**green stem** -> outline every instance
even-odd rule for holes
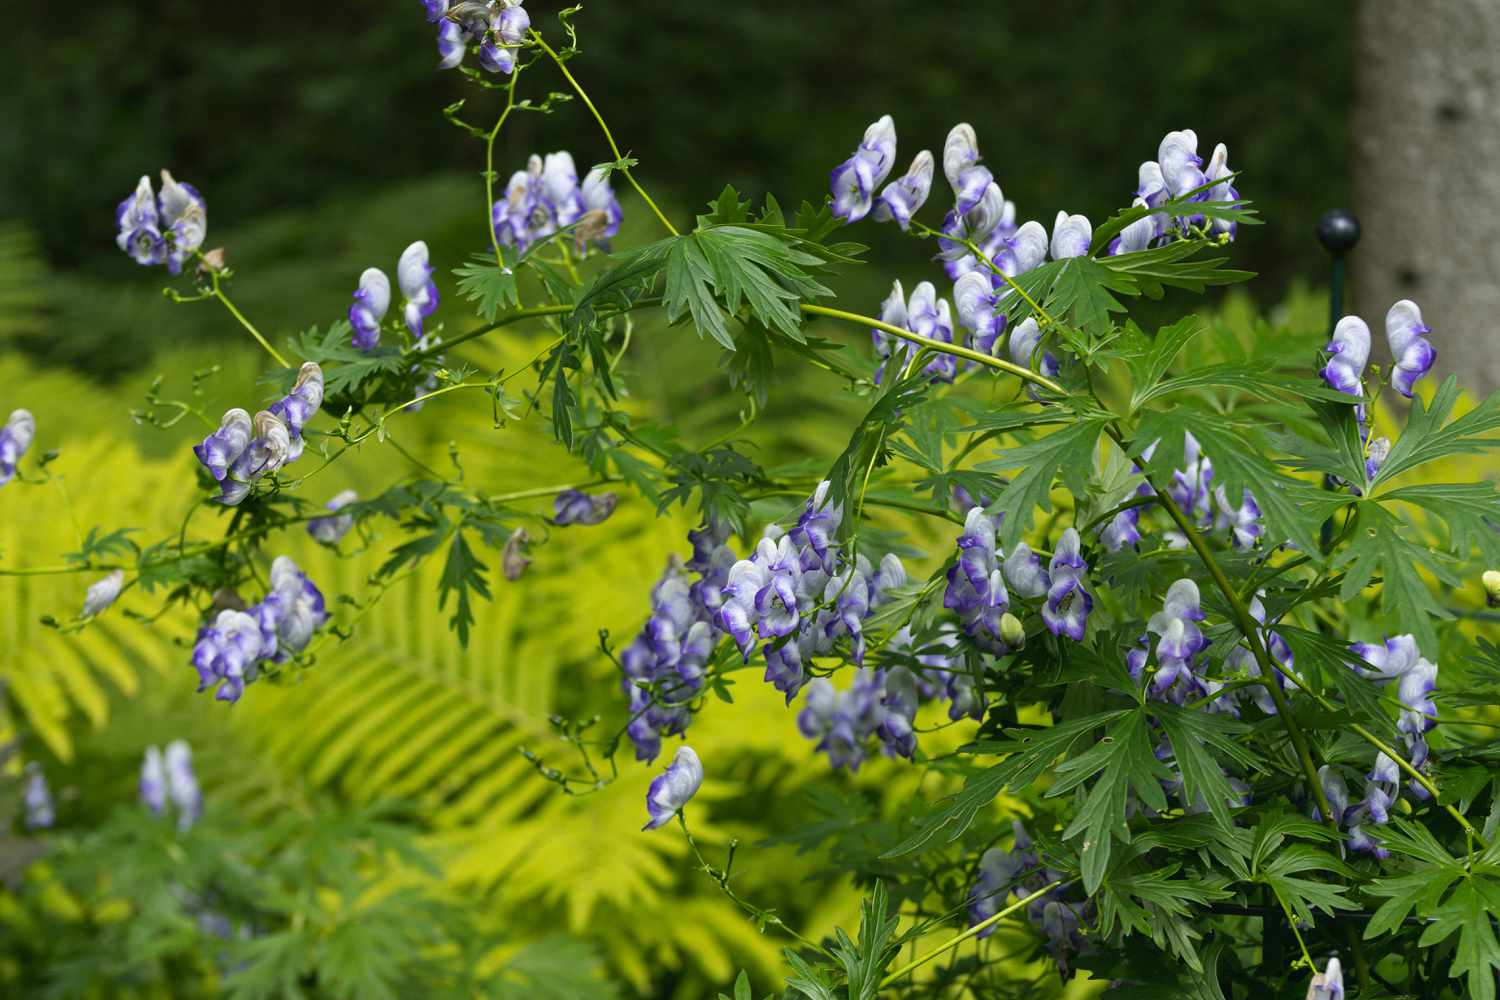
[[[925,964],[955,948],[965,941],[977,935],[1006,917],[1022,910],[1031,903],[1044,896],[1070,886],[1078,880],[1074,878],[1064,882],[1051,884],[1028,895],[967,929],[930,952],[901,967],[883,978],[879,984],[881,988],[888,986]]]
[[[499,133],[515,106],[515,95],[518,80],[524,66],[518,63],[513,70],[507,89],[507,100],[505,106],[486,139],[486,168],[485,173],[486,195],[486,226],[490,233],[497,265],[502,270],[506,270],[497,234],[492,219],[493,208],[495,203],[494,186],[496,175],[494,168],[494,145]]]
[[[600,128],[617,161],[622,161],[624,157],[601,114],[561,58],[546,42],[539,33],[533,30],[530,34],[531,38],[549,55],[594,117]],[[626,178],[637,193],[645,202],[667,230],[673,237],[681,235],[636,180],[628,167],[621,166],[617,168]]]
[[[251,335],[270,356],[280,365],[285,368],[292,367],[289,363],[266,339],[256,328],[237,308],[224,293],[220,285],[220,278],[217,271],[210,271],[213,288],[212,294],[235,318]]]

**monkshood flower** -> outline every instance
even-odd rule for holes
[[[908,228],[912,217],[926,201],[929,195],[934,173],[934,160],[930,151],[922,150],[913,160],[906,173],[886,186],[876,200],[871,217],[877,222],[894,221],[905,232]]]
[[[1100,539],[1107,551],[1116,552],[1127,546],[1136,547],[1140,541],[1139,521],[1143,510],[1150,504],[1142,504],[1119,512],[1100,530]],[[1135,490],[1136,498],[1153,497],[1155,492],[1149,484],[1142,482]],[[1156,441],[1142,451],[1142,460],[1149,461],[1155,451]],[[1131,469],[1138,475],[1142,471],[1139,464],[1133,463]]]
[[[484,34],[479,53],[480,64],[486,71],[509,76],[514,70],[516,58],[516,49],[524,39],[530,25],[530,17],[521,5],[524,0],[502,0],[489,6],[488,29]]]
[[[1370,442],[1367,448],[1365,466],[1367,478],[1373,481],[1389,455],[1391,444],[1389,438],[1383,436],[1374,439]]]
[[[871,211],[875,189],[883,183],[893,168],[896,152],[896,134],[893,119],[886,114],[868,127],[859,146],[850,158],[834,169],[830,175],[833,215],[847,223],[858,222]]]
[[[612,514],[617,504],[617,495],[611,491],[591,496],[575,489],[566,489],[554,497],[554,514],[553,523],[558,526],[581,525],[591,526],[600,524]]]
[[[192,185],[176,181],[164,168],[161,172],[162,185],[160,197],[155,194],[149,177],[142,175],[134,193],[117,206],[117,245],[139,264],[146,266],[166,264],[171,274],[178,274],[189,255],[201,247],[206,235],[206,207],[203,199]]]
[[[1069,956],[1088,947],[1088,942],[1082,933],[1084,923],[1092,919],[1092,902],[1079,903],[1066,899],[1060,884],[1063,880],[1062,874],[1044,867],[1023,827],[1017,821],[1014,848],[1009,852],[991,848],[981,859],[979,874],[969,893],[970,926],[977,925],[1000,911],[1011,896],[1020,899],[1053,885],[1059,885],[1058,889],[1034,900],[1026,907],[1027,920],[1047,938],[1047,946],[1065,979],[1069,972]],[[995,927],[991,925],[976,933],[976,937],[988,936]]]
[[[1400,732],[1418,737],[1437,724],[1431,716],[1436,715],[1436,706],[1429,696],[1434,691],[1438,672],[1437,664],[1420,657],[1414,666],[1399,677],[1397,684],[1398,698],[1403,706],[1396,726]]]
[[[144,753],[138,786],[140,800],[154,814],[160,816],[165,812],[167,804],[167,775],[164,761],[160,749],[154,745],[147,747]]]
[[[703,767],[695,751],[691,747],[684,745],[677,749],[672,761],[663,773],[654,778],[647,792],[646,805],[649,819],[642,830],[651,830],[659,828],[668,822],[690,801],[700,788],[704,775]]]
[[[55,824],[55,812],[51,792],[40,764],[34,761],[27,764],[26,768],[27,780],[24,794],[25,824],[28,829],[49,829]]]
[[[1387,313],[1385,323],[1388,343],[1394,362],[1390,384],[1405,397],[1412,398],[1414,384],[1431,369],[1435,360],[1435,351],[1426,337],[1431,328],[1422,323],[1420,308],[1410,300],[1401,300],[1394,304]]]
[[[1192,129],[1168,132],[1159,146],[1157,161],[1165,190],[1170,197],[1180,197],[1204,185],[1206,180],[1202,167],[1202,160],[1197,153],[1197,135]]]
[[[1360,676],[1370,679],[1385,681],[1396,679],[1413,669],[1421,658],[1414,635],[1406,634],[1388,638],[1381,644],[1357,642],[1350,644],[1350,650],[1368,664],[1368,668],[1350,665]]]
[[[429,262],[428,248],[424,241],[418,240],[409,245],[403,252],[397,264],[397,283],[406,301],[403,310],[403,317],[408,329],[415,338],[422,338],[424,320],[436,310],[439,304],[439,292],[432,278],[433,269]]]
[[[259,411],[252,420],[252,435],[247,445],[230,466],[220,483],[221,493],[216,499],[227,506],[237,505],[249,495],[255,482],[265,475],[279,470],[290,458],[293,447],[289,429],[283,419],[268,411]]]
[[[35,419],[27,409],[17,409],[11,412],[4,426],[0,428],[0,486],[9,483],[15,474],[16,467],[30,446],[35,434]]]
[[[1242,505],[1235,509],[1230,503],[1224,486],[1220,485],[1215,490],[1214,496],[1218,504],[1216,526],[1218,530],[1230,529],[1233,547],[1243,549],[1252,548],[1264,532],[1260,519],[1262,513],[1249,489],[1243,489]]]
[[[1158,216],[1154,214],[1145,216],[1129,224],[1109,243],[1107,253],[1112,256],[1146,250],[1161,233]],[[1144,198],[1137,197],[1131,207],[1149,208],[1150,206]]]
[[[837,569],[835,538],[843,517],[843,506],[832,502],[829,498],[831,483],[824,479],[806,502],[797,524],[788,534],[792,542],[805,550],[802,563],[804,569],[819,568],[832,575]]]
[[[1231,203],[1239,199],[1238,193],[1229,182],[1228,178],[1233,172],[1229,167],[1227,161],[1228,153],[1226,144],[1220,143],[1215,146],[1208,167],[1204,173],[1204,183],[1219,182],[1202,194],[1205,202]],[[1220,219],[1210,219],[1209,224],[1210,231],[1216,235],[1226,236],[1232,240],[1237,232],[1237,222]]]
[[[1205,616],[1201,609],[1199,589],[1191,579],[1183,578],[1174,582],[1168,589],[1162,609],[1147,622],[1147,636],[1142,636],[1140,643],[1149,649],[1149,634],[1160,636],[1155,649],[1158,667],[1148,691],[1151,697],[1180,705],[1209,691],[1194,672],[1195,657],[1209,645],[1198,624]],[[1134,679],[1139,680],[1146,662],[1146,650],[1139,648],[1126,655],[1127,664]]]
[[[1309,986],[1306,1000],[1345,1000],[1345,994],[1340,961],[1335,957],[1329,959],[1324,970],[1315,975]]]
[[[998,654],[1009,651],[1001,635],[1001,618],[1009,609],[1009,598],[1002,571],[1001,554],[996,545],[997,522],[977,506],[968,511],[964,528],[957,541],[959,558],[947,572],[947,584],[944,595],[944,606],[958,614],[963,630],[983,649]]]
[[[232,408],[223,415],[219,428],[193,448],[194,454],[216,481],[223,482],[230,468],[248,447],[254,434],[251,417],[244,409]]]
[[[1088,219],[1081,215],[1070,215],[1063,211],[1059,211],[1054,222],[1049,249],[1052,260],[1060,260],[1074,257],[1087,256],[1092,238],[1092,226]]]
[[[244,686],[257,676],[256,663],[262,655],[261,627],[255,618],[241,611],[226,609],[219,613],[213,624],[199,629],[192,657],[200,678],[199,692],[217,684],[216,699],[234,703],[242,695]]]
[[[876,732],[888,753],[912,759],[916,746],[914,723],[918,705],[918,694],[915,677],[907,668],[898,666],[884,672],[881,704],[884,711]]]
[[[994,179],[990,170],[981,165],[975,130],[967,123],[959,123],[951,129],[945,141],[943,152],[943,169],[955,195],[955,213],[963,216],[977,206]]]
[[[379,345],[381,324],[389,308],[391,297],[391,289],[388,277],[380,268],[371,267],[362,272],[348,314],[348,318],[353,331],[353,346],[362,351],[368,351]]]
[[[1367,852],[1382,860],[1389,854],[1362,826],[1373,819],[1378,825],[1386,820],[1376,820],[1372,812],[1372,803],[1388,818],[1387,809],[1389,801],[1382,788],[1372,799],[1368,794],[1364,802],[1352,803],[1348,787],[1342,776],[1328,764],[1318,769],[1319,782],[1336,826],[1347,831],[1345,845],[1350,849]],[[1314,806],[1312,810],[1315,819],[1321,819],[1319,807]]]
[[[618,234],[623,218],[623,211],[609,181],[609,171],[601,167],[594,167],[585,177],[581,186],[581,195],[586,213],[602,213],[601,225],[588,236],[607,250],[609,241]]]
[[[515,56],[514,49],[521,43],[530,25],[529,17],[521,6],[523,0],[422,0],[428,21],[438,24],[437,42],[441,69],[453,69],[461,65],[468,47],[476,38],[480,39],[480,64],[487,72],[508,75],[514,70]]]
[[[1203,528],[1213,523],[1213,508],[1210,501],[1211,493],[1210,484],[1214,475],[1212,463],[1208,456],[1202,453],[1199,443],[1190,432],[1184,432],[1184,469],[1173,471],[1171,483],[1167,486],[1167,493],[1185,515]]]
[[[1288,671],[1292,670],[1295,662],[1293,652],[1279,633],[1263,628],[1259,632],[1260,641],[1273,661]],[[1258,662],[1250,649],[1243,645],[1238,645],[1225,657],[1224,666],[1228,672],[1242,672],[1253,679],[1262,676]],[[1275,702],[1268,689],[1263,686],[1253,686],[1242,690],[1242,695],[1249,698],[1266,715],[1275,715],[1278,711]],[[1264,626],[1266,619],[1266,611],[1261,600],[1261,594],[1256,594],[1250,601],[1248,610],[1255,621]],[[1285,683],[1282,672],[1272,669],[1272,681],[1284,689]]]
[[[850,689],[837,692],[827,678],[816,678],[807,685],[804,706],[797,719],[798,728],[808,738],[818,740],[817,749],[826,752],[832,766],[856,771],[867,755],[866,745],[877,732],[885,718],[883,673],[859,668]]]
[[[971,886],[967,897],[969,921],[971,927],[991,918],[1003,908],[1014,893],[1019,899],[1031,893],[1022,887],[1024,882],[1034,877],[1041,864],[1040,858],[1032,848],[1031,839],[1019,821],[1013,821],[1014,845],[1010,851],[999,848],[991,848],[982,855],[975,881]],[[982,938],[994,933],[995,925],[991,924],[977,933],[975,937]]]
[[[944,235],[939,241],[941,259],[951,264],[958,264],[973,256],[966,243],[970,242],[983,247],[1000,227],[1013,217],[1013,207],[1007,212],[1008,205],[998,184],[991,180],[973,207],[965,211],[952,210],[946,215],[940,230]],[[958,271],[972,267],[972,262]],[[954,278],[958,273],[949,273]]]
[[[335,513],[331,515],[310,519],[307,525],[307,531],[316,540],[324,545],[337,546],[353,527],[354,519],[352,515]],[[336,512],[359,498],[354,490],[345,490],[338,493],[326,503],[325,509]]]
[[[979,271],[970,271],[961,275],[955,283],[953,295],[960,325],[970,333],[970,341],[974,349],[986,354],[992,354],[997,340],[1004,331],[1007,317],[995,313],[996,295],[991,279]]]
[[[1083,586],[1083,576],[1089,567],[1080,554],[1081,541],[1077,530],[1070,527],[1059,538],[1049,568],[1050,584],[1042,611],[1043,619],[1051,633],[1081,642],[1085,634],[1087,616],[1093,607],[1093,597]]]
[[[1020,597],[1035,599],[1046,596],[1051,586],[1051,581],[1046,571],[1042,568],[1040,558],[1025,542],[1018,542],[1004,562],[1004,575],[1010,586]]]
[[[573,159],[565,150],[543,156],[531,155],[526,169],[515,172],[508,181],[505,196],[493,205],[492,222],[497,240],[524,253],[534,244],[556,234],[565,227],[577,225],[577,240],[585,242],[590,238],[602,243],[617,234],[623,214],[609,182],[607,169],[595,168],[586,176],[581,186]]]
[[[1371,339],[1369,328],[1361,318],[1354,316],[1345,316],[1337,323],[1331,340],[1326,349],[1332,357],[1320,373],[1327,384],[1336,391],[1356,396],[1363,395],[1362,376],[1369,358]]]
[[[523,527],[516,527],[508,537],[502,551],[502,571],[507,581],[512,582],[519,580],[532,561],[528,554],[531,538]]]
[[[1038,365],[1033,369],[1032,358],[1043,336],[1035,317],[1029,316],[1016,326],[1009,336],[1008,352],[1011,362],[1036,371],[1045,377],[1052,378],[1059,373],[1059,365],[1057,359],[1050,351],[1043,351]]]
[[[288,556],[280,556],[273,560],[270,575],[271,590],[260,604],[246,610],[256,619],[261,631],[262,642],[260,656],[273,662],[284,662],[304,650],[314,634],[328,619],[325,600],[321,592]]]
[[[306,362],[300,367],[298,377],[290,393],[272,405],[269,410],[284,422],[289,438],[289,448],[285,461],[290,462],[299,459],[304,450],[303,427],[319,411],[324,395],[324,377],[320,366],[314,362]]]
[[[892,357],[896,357],[898,365],[902,365],[913,349],[913,345],[881,329],[871,328],[871,335],[876,357],[879,361],[875,379],[877,385],[882,382],[887,365]],[[903,329],[907,328],[907,300],[900,280],[894,280],[890,294],[882,303],[878,318],[885,324]]]
[[[940,343],[952,344],[954,339],[951,312],[947,300],[937,298],[935,286],[930,282],[923,281],[915,288],[907,307],[907,327],[915,334]],[[957,374],[957,358],[945,353],[936,356],[924,369],[935,381],[952,382]]]
[[[121,592],[124,582],[124,570],[116,569],[88,587],[81,615],[86,618],[91,618],[104,612],[115,602]]]

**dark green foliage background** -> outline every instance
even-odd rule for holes
[[[581,13],[582,74],[623,145],[642,159],[641,176],[683,217],[730,182],[756,201],[770,187],[789,205],[826,190],[826,176],[878,113],[896,116],[904,160],[923,146],[938,148],[952,121],[973,122],[988,161],[1021,215],[1048,223],[1059,207],[1101,220],[1130,200],[1138,162],[1155,155],[1155,139],[1170,128],[1195,127],[1206,153],[1221,139],[1268,225],[1242,234],[1235,262],[1268,277],[1254,286],[1263,303],[1277,301],[1296,275],[1320,284],[1325,262],[1309,232],[1319,212],[1348,200],[1349,109],[1352,91],[1352,3],[1269,0],[1255,4],[1035,2],[792,4],[598,0]],[[454,74],[437,73],[433,33],[417,0],[376,3],[228,3],[156,0],[92,5],[18,4],[6,17],[0,113],[0,219],[22,219],[37,236],[58,278],[46,315],[23,341],[37,355],[111,376],[139,364],[145,347],[167,337],[238,335],[223,323],[190,330],[164,323],[153,302],[129,309],[108,294],[117,281],[139,296],[140,274],[112,245],[114,206],[140,174],[166,165],[204,191],[210,207],[210,246],[228,242],[241,264],[256,263],[238,293],[266,324],[283,333],[312,316],[341,313],[357,272],[389,229],[390,260],[417,227],[452,260],[485,242],[471,210],[457,216],[449,177],[470,201],[481,157],[474,142],[444,122],[437,109],[473,92]],[[501,175],[522,164],[526,150],[571,148],[583,166],[606,157],[588,115],[569,107],[564,115],[518,117],[498,152]],[[864,227],[874,274],[909,274],[913,249],[890,227]],[[532,0],[527,7],[538,26],[555,27],[556,1]],[[564,90],[554,71],[539,66],[533,76]],[[274,259],[301,273],[271,276]],[[348,281],[328,280],[347,260]]]

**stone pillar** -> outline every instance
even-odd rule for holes
[[[1480,395],[1500,388],[1500,0],[1361,0],[1357,22],[1356,87],[1353,158],[1355,202],[1364,236],[1352,255],[1354,306],[1377,334],[1377,359],[1385,355],[1382,333],[1384,312],[1397,299],[1410,298],[1420,305],[1437,351],[1436,374],[1458,373],[1466,389]]]

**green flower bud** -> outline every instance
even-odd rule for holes
[[[1002,640],[1009,646],[1013,648],[1019,648],[1025,645],[1026,635],[1024,628],[1020,620],[1008,611],[1002,617],[1000,621],[1000,632]]]
[[[1492,607],[1500,607],[1500,570],[1493,569],[1483,572],[1482,580],[1487,596],[1488,604]]]

